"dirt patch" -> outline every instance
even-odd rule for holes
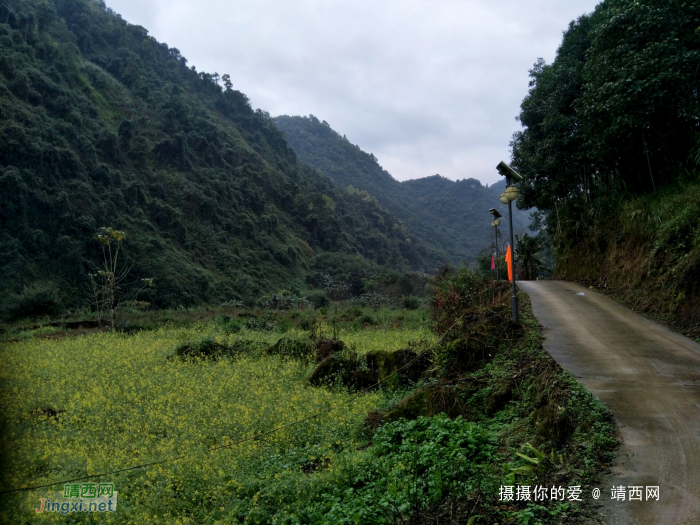
[[[370,411],[364,421],[363,426],[369,433],[370,435],[374,433],[384,421],[385,411]]]
[[[66,410],[60,409],[56,409],[49,406],[39,407],[31,411],[31,415],[39,418],[40,419],[50,419],[58,421],[62,415],[62,414],[66,413]]]
[[[344,343],[341,340],[324,338],[316,341],[316,360],[320,362],[330,356],[344,351],[346,347]]]
[[[295,359],[308,359],[316,355],[316,347],[310,339],[301,338],[297,339],[293,338],[281,338],[265,352],[270,355],[278,355],[284,357]]]
[[[344,353],[333,353],[321,361],[309,378],[310,383],[316,385],[339,383],[358,390],[367,388],[380,382],[385,388],[394,389],[404,384],[410,384],[418,381],[429,364],[427,358],[416,359],[418,354],[410,349],[403,349],[392,352],[380,351],[372,351],[361,357]]]
[[[194,361],[204,359],[214,360],[226,357],[236,357],[244,353],[265,352],[269,348],[267,344],[244,340],[235,341],[229,345],[217,342],[211,338],[207,337],[197,341],[184,343],[177,348],[175,355],[170,357],[169,359],[176,357],[185,360],[192,360]]]
[[[505,408],[506,404],[513,399],[514,389],[515,384],[513,380],[506,380],[506,381],[496,384],[492,389],[485,402],[484,411],[487,416],[492,416],[504,408]]]
[[[592,232],[586,237],[571,242],[571,246],[561,250],[554,278],[572,281],[607,292],[626,306],[693,338],[700,338],[700,254],[690,238],[681,243],[662,242],[659,231],[653,228],[640,231],[632,226],[637,222],[627,219],[622,222],[618,216],[611,219],[606,227]]]

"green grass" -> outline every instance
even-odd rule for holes
[[[0,334],[0,342],[4,341],[21,340],[50,335],[54,334],[61,331],[61,327],[50,326],[39,326],[35,328],[30,328],[26,329],[18,328],[10,329],[5,331]]]

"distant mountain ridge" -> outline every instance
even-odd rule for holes
[[[313,117],[285,116],[274,117],[274,122],[283,133],[288,143],[302,162],[320,170],[343,188],[351,186],[372,194],[381,206],[397,217],[426,245],[443,252],[455,265],[464,260],[471,262],[479,252],[493,243],[492,234],[490,208],[499,209],[506,219],[502,221],[502,235],[505,240],[509,231],[507,221],[507,207],[498,200],[505,186],[504,181],[488,187],[471,178],[454,181],[438,175],[400,182],[380,166],[375,156],[365,152],[330,127],[328,123]],[[514,232],[520,234],[529,231],[529,212],[514,208]]]

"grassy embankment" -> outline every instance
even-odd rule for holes
[[[592,217],[584,236],[568,243],[561,254],[555,278],[585,281],[610,292],[629,306],[669,324],[696,339],[700,339],[700,202],[697,198],[700,188],[700,182],[678,185],[613,206],[611,210]]]
[[[119,511],[109,515],[80,515],[80,523],[421,523],[450,515],[471,523],[573,523],[591,513],[587,505],[565,502],[499,502],[499,486],[505,484],[585,485],[591,482],[613,448],[612,425],[606,411],[541,350],[541,334],[525,299],[522,328],[511,326],[495,292],[490,304],[470,309],[464,321],[446,335],[444,344],[429,353],[421,377],[409,373],[353,400],[352,377],[381,379],[397,367],[388,356],[424,350],[435,337],[433,321],[445,322],[434,309],[432,320],[426,310],[376,309],[338,306],[317,312],[267,312],[262,316],[228,316],[187,327],[170,326],[130,334],[98,333],[58,339],[35,337],[2,344],[0,380],[2,384],[2,488],[44,483],[185,454],[185,459],[105,477],[119,490]],[[41,497],[55,497],[62,486],[1,496],[0,521],[9,523],[75,521],[76,517],[33,513]],[[326,358],[353,367],[312,386],[307,379],[318,366],[320,341],[332,335],[346,343]],[[324,415],[267,436],[213,452],[207,449],[327,410]],[[534,451],[521,448],[529,442],[548,457],[533,463],[514,454],[521,451],[536,459]]]

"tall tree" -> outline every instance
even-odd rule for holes
[[[522,104],[519,119],[524,129],[514,135],[511,145],[513,165],[526,177],[520,185],[522,194],[519,206],[527,208],[535,206],[548,213],[547,224],[555,234],[574,225],[585,224],[597,200],[607,201],[623,192],[636,194],[651,191],[676,180],[700,145],[700,3],[680,0],[603,0],[593,12],[571,23],[551,65],[539,59],[530,73],[530,89]]]

